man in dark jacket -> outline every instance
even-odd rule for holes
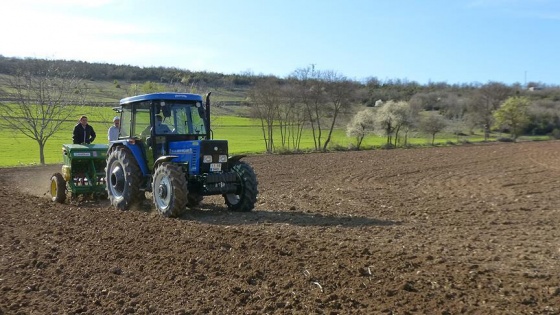
[[[73,143],[76,144],[83,144],[81,143],[89,144],[93,142],[96,136],[94,129],[88,123],[87,116],[83,115],[85,116],[81,116],[79,121],[74,128],[73,133]]]

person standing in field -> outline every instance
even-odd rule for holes
[[[109,142],[112,141],[118,140],[120,129],[120,117],[116,116],[113,119],[114,126],[113,124],[108,130],[108,138]]]
[[[74,128],[73,133],[73,144],[89,144],[93,142],[96,137],[96,134],[92,126],[88,124],[87,116],[84,115],[80,117],[79,121]]]

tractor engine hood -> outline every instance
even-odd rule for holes
[[[178,156],[171,161],[177,163],[189,163],[189,174],[212,173],[218,173],[227,170],[228,146],[227,140],[197,140],[193,141],[178,141],[169,143],[169,155]]]

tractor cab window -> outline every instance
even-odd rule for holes
[[[203,118],[203,117],[200,116],[201,111],[200,111],[195,107],[191,106],[191,111],[192,127],[192,133],[201,135],[206,134],[205,122]],[[200,103],[199,106],[203,106]]]
[[[163,117],[161,122],[170,128],[172,134],[187,135],[204,135],[206,132],[204,119],[200,115],[196,104],[190,103],[176,103],[172,104],[165,104],[169,106],[168,110],[169,117]],[[200,102],[198,105],[201,106]]]
[[[135,136],[139,138],[145,138],[150,136],[151,125],[150,124],[150,106],[149,102],[141,102],[137,103],[134,109],[135,114],[134,117],[134,122],[135,122],[133,131]]]
[[[126,137],[131,134],[131,127],[132,115],[131,111],[127,110],[123,110],[122,113],[121,121],[120,126],[120,136],[121,138]]]

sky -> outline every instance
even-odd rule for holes
[[[549,85],[560,85],[560,0],[163,0],[19,0],[2,2],[0,25],[0,55],[8,57],[75,60],[147,67],[172,67],[185,70],[237,74],[272,75],[283,78],[300,69],[312,67],[318,70],[333,71],[352,80],[363,81],[368,79],[413,81],[423,84],[442,82],[457,84],[500,82],[507,84],[537,82]]]

